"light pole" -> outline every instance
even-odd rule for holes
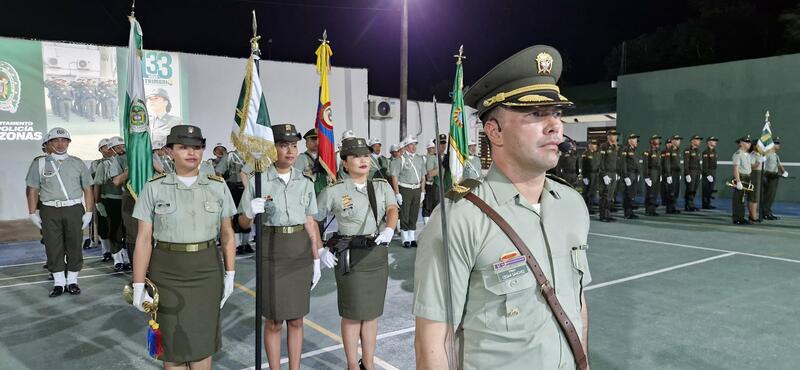
[[[403,140],[407,134],[407,102],[408,68],[408,0],[402,0],[401,38],[400,83],[400,119],[399,132],[400,140]]]

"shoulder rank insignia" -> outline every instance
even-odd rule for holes
[[[388,183],[388,181],[386,179],[377,177],[376,178],[372,178],[371,181],[374,182],[384,182]]]
[[[345,181],[341,179],[339,179],[334,182],[328,184],[327,187],[332,187],[336,185],[341,184]],[[313,183],[313,180],[312,181]]]
[[[453,186],[445,195],[446,198],[450,199],[455,202],[459,200],[465,196],[474,189],[481,185],[481,181],[474,179],[464,179],[459,183]]]
[[[157,175],[156,175],[149,179],[148,182],[152,182],[165,177],[168,175],[166,173],[162,173]]]
[[[552,174],[546,174],[546,178],[550,179],[554,181],[574,189],[574,186],[562,178],[559,177]]]
[[[225,180],[221,177],[216,175],[207,175],[207,176],[209,180],[213,180],[219,182],[223,182],[224,184]]]

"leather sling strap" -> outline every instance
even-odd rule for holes
[[[533,274],[542,294],[556,319],[562,332],[565,336],[569,344],[572,353],[575,359],[578,369],[584,370],[588,368],[587,358],[580,340],[580,336],[555,295],[555,291],[548,280],[541,268],[524,242],[503,217],[499,214],[481,199],[472,193],[466,193],[465,198],[474,204],[500,227],[500,228],[508,237],[522,255],[526,257],[526,262]]]
[[[367,180],[367,186],[368,198],[371,210],[373,214],[376,224],[376,232],[381,232],[378,229],[380,225],[377,216],[377,204],[374,186],[372,181]]]

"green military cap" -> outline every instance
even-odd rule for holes
[[[611,129],[606,132],[607,137],[608,136],[617,135],[619,135],[619,134],[616,129]]]
[[[776,144],[780,144],[780,137],[777,136],[773,138],[773,143]]]
[[[479,117],[493,108],[500,105],[507,107],[560,106],[568,107],[574,105],[567,98],[560,94],[560,89],[556,84],[562,71],[562,59],[558,51],[551,46],[537,45],[525,49],[513,55],[496,66],[476,82],[465,92],[464,99],[466,104],[477,109]]]
[[[198,127],[190,125],[179,125],[171,128],[169,135],[167,136],[166,145],[179,144],[190,146],[205,146],[206,139],[203,137],[201,129]]]
[[[741,142],[745,142],[750,143],[751,141],[750,135],[748,133],[748,135],[741,137],[735,141],[738,145]]]
[[[654,140],[659,139],[659,141],[662,137],[661,136],[657,134],[653,134],[652,136],[651,134],[650,140]]]
[[[708,142],[713,141],[717,142],[718,140],[719,139],[715,136],[710,136],[705,140]]]
[[[293,124],[287,124],[281,124],[273,125],[272,129],[275,142],[295,142],[301,139],[300,135]]]
[[[589,144],[598,144],[598,140],[593,138],[589,140]]]
[[[676,134],[674,135],[669,139],[672,140],[680,140],[684,138],[679,135]]]
[[[340,158],[344,160],[349,155],[367,155],[371,153],[365,139],[356,137],[354,138],[347,138],[342,141],[342,147],[340,153]]]
[[[440,144],[443,143],[447,143],[448,139],[446,134],[439,134],[438,137],[438,141]]]
[[[171,100],[166,90],[162,88],[157,88],[149,91],[145,98],[149,98],[153,96],[157,96],[162,98],[166,100],[167,104],[166,111],[170,112],[172,107],[171,102]]]
[[[309,130],[303,135],[303,139],[314,138],[318,138],[318,136],[317,132],[315,128],[313,128]]]
[[[694,139],[700,140],[704,139],[698,135],[693,135],[691,138],[691,140],[696,140]]]
[[[636,134],[629,134],[628,136],[628,140],[629,139],[637,138],[637,140],[640,136]]]

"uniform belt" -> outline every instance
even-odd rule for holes
[[[47,206],[59,208],[72,206],[81,203],[81,199],[71,199],[73,200],[69,200],[61,201],[62,200],[48,201],[42,202],[42,204]]]
[[[101,198],[106,199],[115,199],[120,200],[122,199],[122,195],[120,194],[101,194]]]
[[[420,186],[419,184],[415,184],[415,185],[399,182],[398,181],[398,185],[402,187],[412,189],[416,189],[420,188]]]
[[[215,240],[209,240],[209,241],[194,243],[171,243],[167,242],[157,241],[156,242],[155,248],[168,251],[179,252],[197,252],[208,248],[216,245]]]
[[[274,233],[285,234],[292,234],[301,231],[305,229],[305,227],[302,223],[298,225],[288,226],[266,226],[266,228]]]

